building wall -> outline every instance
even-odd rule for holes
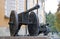
[[[0,0],[0,23],[0,27],[3,26],[7,27],[6,26],[8,27],[9,25],[8,26],[9,19],[8,19],[4,17],[5,13],[5,0],[1,0],[3,1]],[[42,22],[43,20],[46,21],[44,20],[45,18],[44,14],[41,14],[43,18]],[[33,1],[36,2],[38,0]],[[39,10],[42,12],[44,11]],[[33,4],[32,3],[32,5],[33,5]]]
[[[0,0],[0,27],[3,26],[8,26],[8,18],[7,20],[4,16],[5,12],[4,3],[5,5],[5,0]]]

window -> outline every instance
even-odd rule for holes
[[[14,0],[6,0],[5,3],[5,16],[7,17],[11,16],[10,15],[11,10],[16,10],[16,1]]]
[[[25,4],[25,0],[18,0],[17,3],[17,13],[19,13],[23,12],[26,5]]]
[[[25,4],[24,0],[5,0],[5,17],[8,17],[9,19],[11,10],[14,10],[18,13],[25,11],[24,10],[24,2]]]

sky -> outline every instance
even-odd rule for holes
[[[58,0],[45,0],[45,11],[48,13],[50,10],[53,14],[57,11],[58,5]]]

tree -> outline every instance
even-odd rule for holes
[[[50,11],[49,14],[46,15],[46,22],[49,23],[50,26],[54,26],[54,23],[55,17]]]
[[[60,3],[59,1],[57,12],[55,14],[56,18],[55,25],[58,31],[60,32]]]
[[[56,12],[55,16],[56,14],[56,18],[55,25],[58,31],[60,32],[60,12]]]
[[[48,13],[50,14],[46,14],[46,22],[49,23],[49,26],[51,30],[51,32],[56,32],[57,31],[55,25],[55,15],[50,12]]]

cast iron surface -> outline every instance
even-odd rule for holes
[[[11,36],[14,36],[16,33],[17,28],[18,30],[18,18],[17,13],[13,10],[12,9],[10,16],[9,24],[10,32]]]
[[[22,12],[18,14],[18,19],[20,24],[30,24],[32,22],[29,22],[29,12],[30,12],[39,8],[41,7],[39,5],[35,5],[37,6],[33,7],[30,9],[26,11]]]
[[[28,25],[28,29],[30,37],[31,36],[37,36],[40,30],[41,33],[41,29],[42,31],[43,32],[44,32],[46,36],[47,31],[46,33],[47,29],[46,26],[43,26],[43,29],[41,26],[39,29],[39,21],[38,16],[34,13],[36,12],[31,12],[32,11],[39,8],[39,5],[36,5],[36,6],[24,12],[18,14],[13,10],[11,11],[9,24],[10,31],[10,35],[13,36],[17,36],[19,30],[22,24],[24,24]],[[29,14],[30,11],[31,13]]]
[[[31,12],[29,16],[30,20],[28,20],[34,24],[29,24],[28,27],[28,29],[30,36],[37,36],[39,31],[38,26],[39,28],[39,23],[37,15],[36,16],[35,12]]]

